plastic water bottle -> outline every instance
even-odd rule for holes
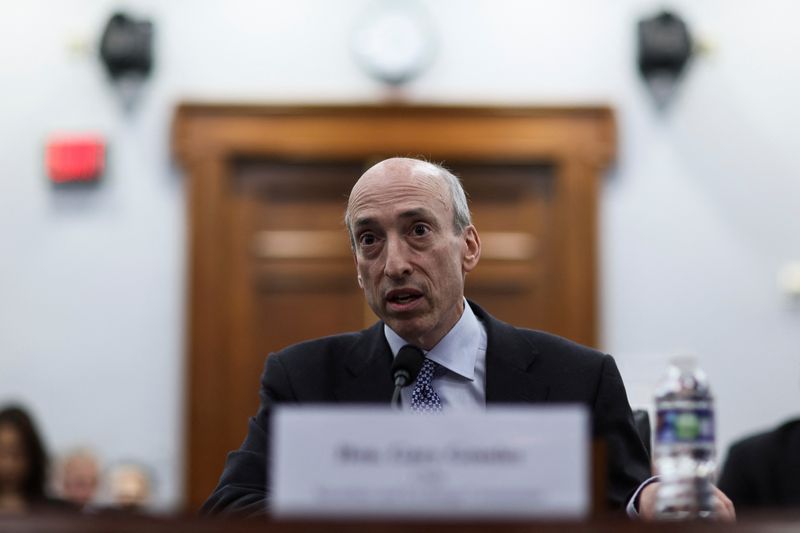
[[[656,496],[656,518],[666,520],[709,519],[714,518],[712,483],[716,466],[715,457],[715,438],[713,400],[705,373],[699,369],[693,357],[680,357],[672,360],[656,392],[656,427],[654,453],[656,474],[660,476],[660,483]]]

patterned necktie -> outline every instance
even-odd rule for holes
[[[442,412],[442,403],[440,398],[432,386],[431,383],[435,370],[440,365],[426,358],[418,375],[411,399],[411,411],[419,413]]]

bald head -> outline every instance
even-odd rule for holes
[[[456,234],[460,234],[467,227],[471,225],[471,218],[466,195],[459,178],[442,166],[418,159],[399,157],[384,160],[370,167],[359,179],[353,187],[349,195],[347,209],[345,213],[345,224],[350,235],[351,245],[354,245],[352,211],[354,201],[360,198],[365,191],[376,187],[380,188],[389,187],[398,180],[412,178],[433,195],[438,196],[447,208],[452,209],[453,219],[453,228]]]

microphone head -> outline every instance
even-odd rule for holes
[[[392,379],[396,384],[400,378],[402,387],[415,380],[421,369],[424,362],[424,354],[420,349],[411,345],[404,345],[398,352],[391,367]]]

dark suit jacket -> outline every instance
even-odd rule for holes
[[[541,332],[516,328],[495,319],[476,305],[469,303],[487,331],[486,374],[486,400],[488,404],[553,403],[582,403],[588,406],[593,420],[593,435],[605,438],[608,460],[608,499],[612,506],[621,507],[650,472],[649,458],[636,431],[624,387],[615,363],[611,357],[556,336]],[[267,359],[261,385],[261,406],[256,416],[250,419],[248,434],[240,449],[230,453],[218,486],[202,507],[205,513],[232,512],[250,514],[265,513],[267,497],[267,454],[270,410],[276,403],[366,403],[389,404],[393,389],[390,373],[392,355],[383,332],[383,323],[379,322],[367,330],[303,342],[270,355]]]
[[[733,502],[737,509],[793,506],[800,507],[800,418],[786,423],[774,430],[750,436],[733,444],[730,449],[720,478],[718,486]]]

